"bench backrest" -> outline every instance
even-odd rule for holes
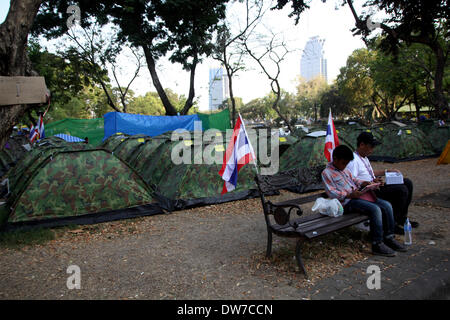
[[[266,203],[265,195],[271,195],[281,189],[286,189],[293,192],[300,193],[304,193],[319,190],[323,190],[324,186],[321,177],[321,173],[326,166],[315,166],[317,167],[303,168],[297,168],[284,171],[274,175],[256,175],[255,179],[259,192],[267,226],[269,229],[272,224],[269,218],[269,215],[274,215],[276,222],[281,225],[288,223],[291,210],[287,211],[283,208],[274,206],[270,201]],[[313,201],[320,196],[327,196],[323,193],[319,194],[306,196],[301,199],[296,199],[296,204],[304,203]],[[297,209],[297,214],[301,214],[301,210],[298,206],[294,207],[290,206]]]

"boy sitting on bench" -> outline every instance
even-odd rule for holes
[[[377,255],[388,256],[396,256],[395,250],[403,252],[407,251],[405,247],[394,239],[394,227],[395,225],[392,206],[389,202],[376,197],[372,191],[365,192],[361,192],[360,189],[371,184],[371,182],[360,180],[352,176],[351,172],[346,168],[347,164],[354,158],[353,153],[350,148],[344,145],[340,145],[334,149],[332,156],[332,162],[329,163],[322,173],[322,177],[327,195],[331,198],[337,198],[342,204],[344,208],[344,212],[361,211],[369,215],[370,221],[370,228],[372,236],[372,253]]]

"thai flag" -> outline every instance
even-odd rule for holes
[[[37,127],[33,126],[30,131],[29,139],[31,143],[35,143],[34,142],[39,139],[39,132]]]
[[[45,137],[44,126],[43,119],[43,115],[41,114],[40,113],[37,124],[31,128],[29,139],[31,143]]]
[[[324,154],[328,161],[329,162],[333,161],[332,160],[332,152],[339,144],[338,135],[337,135],[332,116],[331,112],[331,108],[330,110],[328,119],[327,132],[325,142]]]
[[[244,165],[256,160],[255,154],[245,129],[244,123],[240,115],[235,125],[231,139],[224,155],[224,159],[221,170],[219,172],[224,182],[222,194],[229,192],[235,189],[237,184],[238,173]]]
[[[37,128],[38,128],[39,135],[39,139],[41,139],[45,138],[44,125],[43,120],[43,116],[44,115],[40,114],[38,120]]]

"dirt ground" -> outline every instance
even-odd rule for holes
[[[333,275],[341,269],[371,256],[367,234],[353,227],[303,244],[303,260],[311,278],[307,280],[298,271],[294,258],[295,240],[274,237],[272,258],[265,258],[266,239],[267,234],[259,198],[180,211],[165,215],[159,215],[53,231],[56,238],[42,245],[29,245],[16,248],[0,247],[0,299],[302,299],[301,289],[312,287],[320,280]],[[450,249],[450,201],[450,165],[435,165],[437,158],[429,159],[395,164],[373,163],[375,169],[396,168],[414,182],[414,194],[409,213],[410,219],[420,222],[420,227],[412,230],[415,243]],[[67,282],[71,274],[66,271],[70,265],[77,265],[81,272],[81,289],[68,289]],[[296,196],[286,191],[275,197],[286,199]]]

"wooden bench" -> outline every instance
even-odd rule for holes
[[[319,166],[319,167],[295,169],[281,172],[275,175],[256,175],[255,180],[257,184],[264,213],[268,234],[266,256],[270,258],[272,251],[272,233],[281,237],[298,238],[295,252],[295,256],[299,267],[308,278],[307,273],[301,258],[301,241],[310,240],[364,221],[369,218],[365,215],[357,212],[351,213],[347,213],[339,217],[330,217],[319,213],[303,216],[301,205],[314,201],[320,197],[328,198],[323,188],[321,177],[321,173],[325,166]],[[265,196],[272,194],[281,189],[296,190],[297,192],[308,193],[296,198],[290,200],[274,203],[265,199]],[[292,218],[293,211],[298,217]],[[312,191],[320,191],[322,192],[311,194]]]

